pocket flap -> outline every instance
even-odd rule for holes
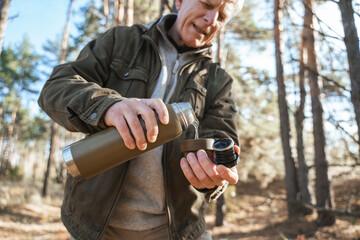
[[[111,67],[115,73],[118,77],[124,80],[140,80],[146,82],[148,81],[149,77],[149,73],[144,68],[137,66],[132,67],[134,68],[129,69],[129,65],[121,60],[119,59],[114,59],[111,64]]]
[[[188,83],[185,87],[185,89],[191,89],[195,90],[200,94],[203,96],[206,96],[207,91],[206,87],[194,81],[192,81]]]

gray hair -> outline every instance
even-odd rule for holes
[[[237,13],[239,13],[243,7],[244,3],[244,0],[232,0],[230,1],[234,2],[235,6],[235,10],[233,14],[234,17]]]

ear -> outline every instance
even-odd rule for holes
[[[175,4],[178,11],[180,10],[183,3],[183,0],[175,0]]]

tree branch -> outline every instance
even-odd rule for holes
[[[356,143],[359,145],[360,145],[360,141],[358,140],[343,128],[333,117],[334,116],[330,116],[327,120],[333,124],[334,124],[336,128],[338,128],[348,136]]]
[[[16,15],[8,17],[8,20],[12,20],[20,16],[19,15],[18,12]]]
[[[358,218],[360,218],[360,213],[354,213],[350,211],[348,211],[348,209],[344,211],[336,209],[324,207],[319,207],[313,204],[302,202],[301,202],[303,206],[320,211],[325,212],[332,213],[336,215],[343,216],[348,216]]]
[[[325,207],[319,207],[313,204],[304,202],[304,201],[297,200],[296,203],[300,204],[308,208],[313,209],[314,209],[320,212],[320,211],[325,212],[332,213],[336,215],[343,216],[347,216],[351,217],[360,218],[360,213],[355,213],[348,210],[349,209],[348,205],[347,208],[345,211],[337,209]],[[288,200],[284,198],[280,198],[268,196],[272,199],[271,200],[275,199],[279,200],[288,201]]]
[[[332,83],[343,90],[347,92],[351,92],[352,91],[348,89],[344,86],[332,79],[326,76],[322,75],[317,71],[316,71],[313,69],[304,64],[304,68],[314,74],[315,74],[320,77],[327,81]],[[295,61],[300,62],[300,60],[294,58],[291,60]]]
[[[318,17],[309,7],[303,0],[302,1],[304,5],[307,10],[311,11],[312,15],[318,20],[320,28],[322,23],[323,24],[329,29],[329,30],[337,35],[338,35],[338,36],[342,41],[343,39],[343,37],[334,30],[327,24]],[[335,1],[334,1],[332,2],[339,3]],[[319,33],[321,34],[320,31]],[[336,38],[335,36],[334,38]]]

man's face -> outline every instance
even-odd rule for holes
[[[211,41],[227,22],[231,17],[235,10],[235,5],[232,1],[226,0],[176,0],[178,11],[178,17],[173,27],[175,32],[172,32],[173,37],[180,47],[191,47],[195,48],[204,46],[210,43]]]

